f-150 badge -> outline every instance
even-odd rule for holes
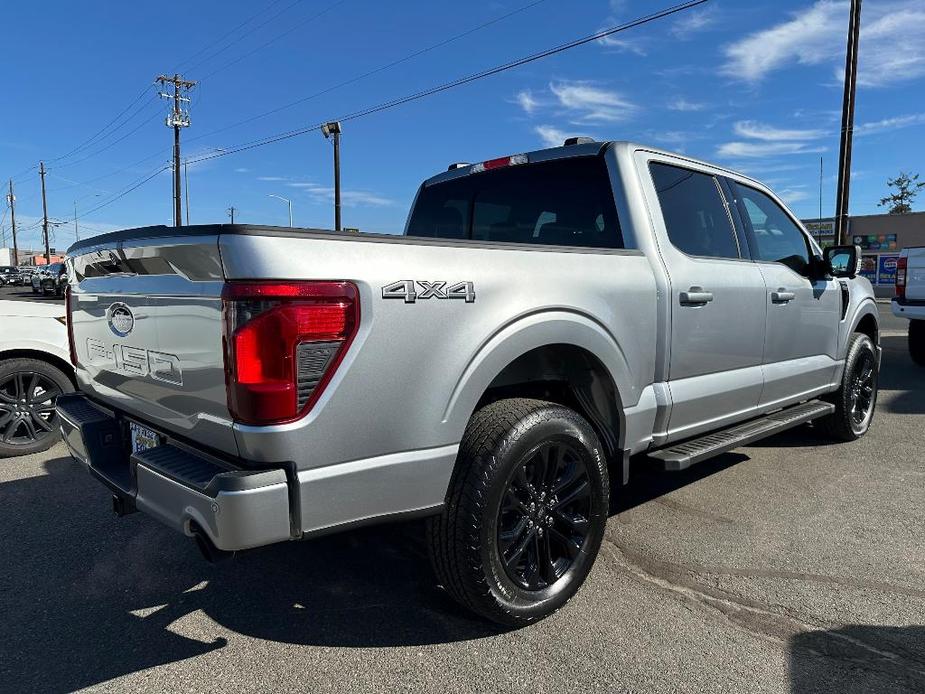
[[[457,282],[447,287],[448,282],[440,281],[425,281],[401,280],[389,284],[382,287],[382,299],[401,299],[406,303],[414,303],[419,300],[436,299],[458,299],[463,300],[467,303],[473,303],[475,299],[474,283],[470,281]]]

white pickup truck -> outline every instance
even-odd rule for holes
[[[911,247],[903,250],[897,261],[896,294],[891,303],[892,313],[897,317],[909,319],[908,344],[910,354],[914,362],[925,367],[925,247]]]
[[[837,440],[850,441],[866,433],[874,413],[880,353],[878,316],[869,281],[856,275],[858,252],[854,245],[821,251],[776,195],[754,179],[701,161],[637,144],[573,140],[560,147],[452,167],[421,185],[403,236],[237,225],[135,228],[72,245],[68,307],[71,351],[81,392],[58,400],[64,438],[76,458],[112,490],[117,512],[140,510],[197,539],[208,556],[410,515],[427,516],[433,563],[440,583],[460,602],[487,618],[514,625],[536,621],[561,606],[582,585],[602,542],[611,491],[628,481],[631,463],[678,470],[746,443],[810,421]]]

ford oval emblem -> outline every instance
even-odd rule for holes
[[[126,304],[118,302],[111,305],[107,310],[109,326],[114,334],[121,337],[127,336],[133,329],[135,320],[132,312]]]

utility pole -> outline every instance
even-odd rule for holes
[[[190,224],[189,207],[190,207],[188,187],[188,164],[185,160],[183,163],[184,187],[184,191],[186,203],[186,225],[189,226]]]
[[[334,174],[335,230],[341,232],[341,202],[340,179],[340,136],[342,131],[340,122],[335,121],[324,124],[321,129],[324,136],[329,139],[333,134],[334,156]]]
[[[11,178],[9,181],[9,192],[7,198],[11,213],[11,221],[13,245],[13,265],[18,267],[18,250],[16,234],[15,209],[15,197],[13,191],[13,183]]]
[[[230,216],[231,224],[234,224],[234,217],[236,209],[234,206],[230,206],[226,211],[229,215]]]
[[[843,103],[837,191],[835,226],[835,245],[844,244],[847,236],[851,163],[856,86],[861,6],[861,0],[851,0],[849,25],[847,42],[844,92]]]
[[[819,214],[820,226],[822,221],[823,199],[823,158],[824,157],[820,156],[820,163],[819,186]]]
[[[189,112],[182,108],[182,103],[190,101],[189,97],[182,96],[181,90],[187,91],[195,86],[196,82],[183,79],[178,73],[171,77],[162,74],[154,80],[164,86],[169,84],[173,86],[173,93],[159,92],[160,97],[173,100],[172,109],[165,121],[166,125],[173,128],[174,134],[173,166],[174,222],[174,226],[180,226],[183,220],[182,209],[182,199],[180,175],[180,129],[190,126]]]
[[[45,176],[46,173],[43,162],[40,162],[40,172],[43,210],[43,233],[45,252],[45,256],[46,264],[50,264],[50,254],[48,228],[47,202],[46,199]]]

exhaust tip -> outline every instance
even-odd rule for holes
[[[224,550],[217,548],[202,528],[197,523],[191,523],[191,530],[193,538],[204,559],[212,564],[219,564],[227,562],[233,559],[236,553],[233,551]]]

